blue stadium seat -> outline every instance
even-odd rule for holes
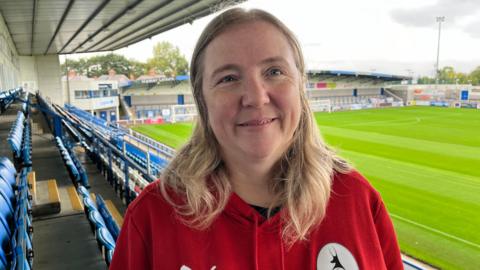
[[[15,172],[10,169],[1,165],[0,166],[0,177],[6,181],[13,187],[17,186],[16,185]]]
[[[4,226],[0,226],[0,243],[1,247],[0,252],[1,253],[4,255],[10,251],[10,245],[11,237],[9,228]]]
[[[11,185],[5,180],[1,177],[0,178],[0,188],[3,193],[4,193],[6,198],[7,198],[10,205],[14,205],[15,200],[15,196],[14,191]]]
[[[14,210],[11,200],[8,197],[3,190],[0,189],[0,215],[2,215],[7,221],[11,220],[12,216],[13,216]]]
[[[0,228],[3,228],[3,230],[7,231],[8,235],[11,236],[11,229],[9,224],[5,217],[1,214],[0,215]]]
[[[112,250],[115,248],[115,242],[108,230],[104,227],[100,227],[97,231],[97,236],[100,241],[107,249]]]
[[[88,191],[84,186],[80,185],[78,188],[78,192],[82,197],[83,198],[84,198],[89,196],[89,192]]]
[[[94,226],[95,229],[101,228],[102,227],[107,228],[106,224],[103,218],[100,213],[96,210],[91,210],[88,215],[89,219]]]
[[[102,248],[102,251],[106,261],[107,265],[110,265],[111,259],[112,256],[115,248],[115,241],[112,237],[110,233],[106,228],[102,227],[98,229],[97,230],[97,234],[96,232],[97,239],[99,243]]]
[[[115,241],[116,241],[120,232],[120,228],[119,227],[108,210],[104,201],[101,195],[97,194],[96,196],[96,200],[98,208],[98,210],[100,213],[108,229]]]
[[[4,167],[11,171],[15,174],[16,170],[14,165],[8,158],[4,157],[0,157],[0,167]]]
[[[94,203],[90,197],[88,196],[89,197],[85,197],[83,200],[84,205],[86,213],[88,214],[89,212],[94,210],[97,211],[96,207]]]

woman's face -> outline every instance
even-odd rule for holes
[[[202,87],[208,113],[209,123],[220,145],[223,158],[228,162],[244,161],[251,162],[268,161],[272,164],[278,160],[291,143],[294,132],[298,125],[301,113],[300,92],[301,78],[295,63],[294,52],[284,35],[271,24],[261,21],[255,21],[234,26],[214,39],[206,48],[203,65],[204,69]]]

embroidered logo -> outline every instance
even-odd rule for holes
[[[317,270],[322,270],[326,269],[331,270],[358,270],[359,268],[357,263],[354,257],[350,251],[342,245],[337,243],[329,243],[322,248],[318,254],[317,259]]]

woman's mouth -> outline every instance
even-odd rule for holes
[[[260,119],[253,119],[239,124],[237,125],[245,127],[252,126],[262,126],[267,125],[273,122],[277,118],[264,118]]]

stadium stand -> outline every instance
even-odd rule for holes
[[[7,140],[12,150],[13,154],[13,158],[17,167],[26,166],[31,166],[31,140],[30,121],[28,115],[26,118],[22,111],[18,111],[16,120],[12,127],[9,135]]]
[[[20,94],[22,91],[22,89],[20,88],[17,88],[13,89],[4,91],[0,90],[0,113],[2,113],[6,110]]]
[[[0,119],[0,139],[5,142],[0,149],[0,242],[2,246],[0,254],[0,269],[105,269],[105,260],[108,264],[113,254],[114,244],[123,221],[121,214],[125,211],[125,207],[102,175],[98,173],[96,164],[91,165],[88,154],[93,150],[92,142],[85,139],[86,134],[92,136],[92,131],[79,127],[74,118],[61,115],[56,108],[44,100],[18,92],[5,106]],[[83,207],[79,198],[76,211],[70,190],[78,197],[75,186],[85,188],[90,185],[89,179],[93,180],[92,192],[97,193],[96,209],[104,221],[104,228],[97,228],[94,234],[90,233],[89,218],[84,218],[84,223],[77,217]],[[56,137],[42,132],[50,128],[53,134],[61,135]],[[34,246],[37,264],[33,265]],[[55,240],[60,238],[70,239],[66,242]],[[34,145],[38,146],[36,151],[32,151]],[[101,247],[103,251],[99,253],[97,247]],[[86,149],[82,154],[78,149]],[[37,229],[33,235],[33,227]],[[67,168],[63,171],[62,164]],[[71,201],[71,205],[64,202]],[[71,240],[75,245],[70,245]],[[35,112],[32,116],[31,110]],[[55,241],[55,245],[50,244]]]
[[[31,137],[29,116],[28,109],[28,100],[22,102],[10,129],[7,140],[13,155],[14,163],[10,161],[7,157],[0,157],[0,242],[2,246],[0,252],[0,269],[31,269],[33,262],[33,254],[32,237],[33,233],[32,218],[32,206],[31,202],[32,198],[27,181],[27,176],[31,170]],[[1,104],[3,114],[22,94],[22,89],[18,88],[3,96]],[[29,96],[23,95],[24,100]]]

